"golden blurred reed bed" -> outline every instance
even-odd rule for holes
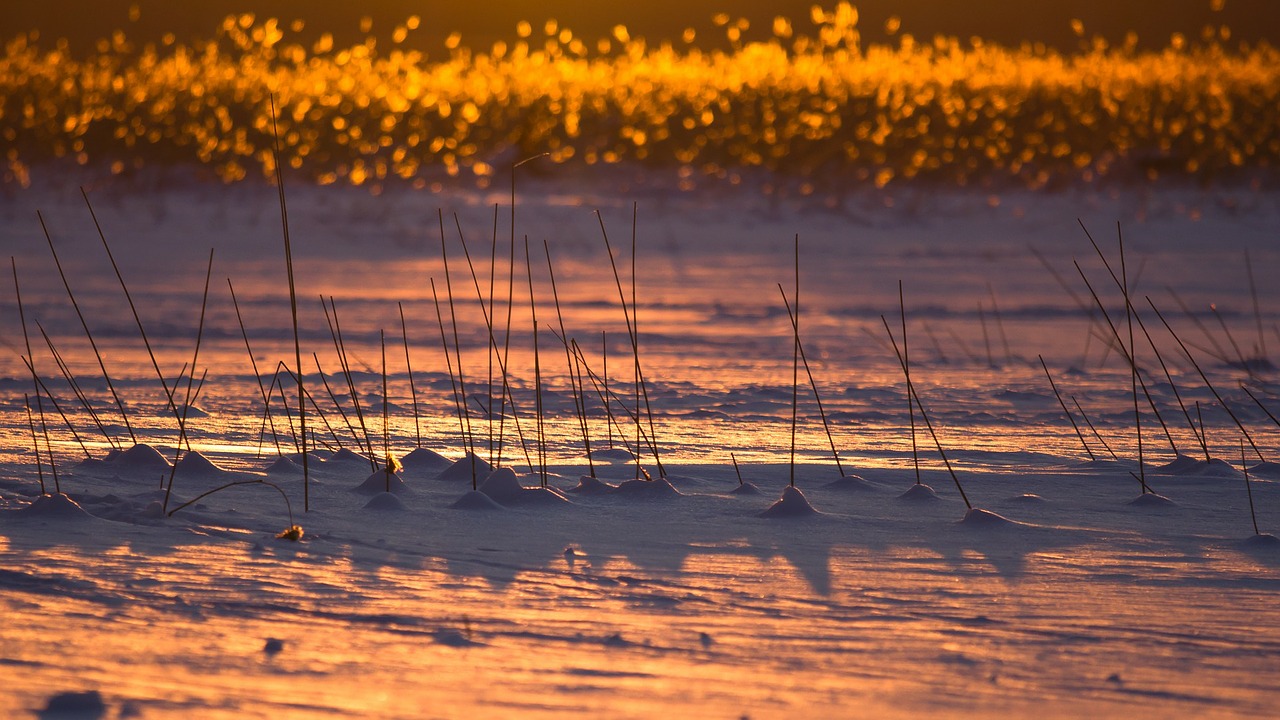
[[[856,8],[842,3],[830,11],[817,7],[803,23],[777,17],[769,41],[744,41],[745,21],[715,17],[731,44],[730,51],[700,51],[690,31],[681,46],[650,46],[619,25],[610,38],[587,43],[552,20],[539,27],[521,22],[512,37],[483,52],[463,48],[456,33],[447,40],[447,57],[433,58],[402,44],[422,20],[410,16],[381,47],[371,35],[353,47],[335,47],[330,35],[306,46],[289,38],[302,27],[247,15],[228,17],[208,42],[136,47],[118,30],[88,58],[75,59],[64,44],[31,34],[8,40],[0,64],[0,135],[6,148],[3,182],[26,184],[33,166],[60,158],[126,172],[147,164],[201,164],[228,182],[273,172],[270,97],[276,96],[284,160],[296,171],[321,183],[349,183],[379,190],[390,181],[428,188],[462,181],[484,188],[514,160],[542,152],[566,166],[635,165],[686,190],[706,184],[756,182],[767,191],[838,198],[856,188],[926,182],[949,186],[1041,187],[1109,179],[1142,182],[1165,176],[1269,184],[1280,156],[1280,53],[1272,46],[1232,46],[1228,28],[1207,28],[1194,42],[1177,35],[1161,51],[1138,51],[1135,38],[1118,47],[1081,35],[1081,49],[1071,54],[1030,46],[1012,48],[942,37],[926,43],[900,33],[894,45],[862,45]]]

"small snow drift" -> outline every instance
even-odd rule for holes
[[[1280,540],[1276,536],[1269,533],[1258,533],[1247,538],[1242,542],[1246,547],[1274,549],[1280,548]]]
[[[658,478],[650,480],[630,480],[622,482],[609,492],[613,494],[625,494],[640,497],[661,498],[682,496],[682,494],[664,478]]]
[[[66,495],[61,494],[45,494],[38,497],[27,507],[17,511],[24,516],[29,517],[56,519],[87,519],[93,517],[76,502]]]
[[[300,474],[302,470],[301,466],[295,463],[287,457],[281,456],[265,469],[268,474]]]
[[[521,485],[516,475],[510,468],[505,467],[494,471],[479,485],[479,491],[499,503],[505,505],[519,505],[539,503],[567,503],[567,499],[555,491],[548,488],[539,487],[527,488]]]
[[[188,419],[206,418],[210,417],[209,413],[203,409],[195,405],[189,405],[177,408],[177,411],[179,415]]]
[[[756,485],[750,482],[743,482],[730,491],[731,494],[744,495],[760,495],[760,490]]]
[[[594,493],[607,492],[616,488],[616,486],[590,476],[581,476],[578,483],[575,487],[569,489],[568,492],[583,494],[590,494]]]
[[[185,454],[177,465],[177,473],[182,476],[191,477],[206,477],[215,476],[227,473],[225,469],[219,467],[198,451],[192,451]]]
[[[394,493],[383,491],[372,496],[368,502],[362,507],[367,510],[390,511],[402,511],[407,508],[402,501]]]
[[[467,492],[448,507],[453,509],[468,510],[503,510],[503,506],[499,504],[487,495],[477,490],[473,490]]]
[[[1025,493],[1007,498],[1004,502],[1012,504],[1042,504],[1046,502],[1044,498],[1034,493]]]
[[[591,451],[591,457],[594,459],[609,462],[634,462],[638,457],[631,452],[622,448],[608,448]]]
[[[470,481],[474,478],[486,478],[494,471],[493,467],[484,460],[473,453],[467,453],[464,457],[456,461],[437,475],[437,479],[441,481]]]
[[[99,691],[95,690],[78,692],[65,692],[54,695],[47,701],[45,708],[38,713],[38,717],[51,720],[55,718],[75,718],[79,720],[92,720],[105,716],[107,707]]]
[[[355,492],[369,495],[385,492],[398,493],[406,492],[408,488],[397,473],[389,473],[384,470],[377,470],[372,473],[359,485],[351,489]]]
[[[419,447],[404,456],[400,461],[406,470],[429,470],[439,471],[450,465],[451,461],[434,451],[426,448]]]
[[[1173,461],[1153,469],[1156,473],[1184,476],[1215,477],[1234,477],[1239,475],[1239,471],[1228,463],[1220,459],[1212,458],[1207,461],[1185,455],[1179,454]]]
[[[1265,461],[1249,468],[1249,473],[1251,477],[1255,476],[1276,479],[1280,479],[1280,462]]]
[[[821,487],[828,489],[862,491],[876,490],[875,485],[861,477],[856,475],[846,475]]]
[[[781,518],[809,516],[817,513],[799,489],[793,486],[786,486],[779,500],[765,510],[757,514],[757,517],[768,518]]]
[[[939,498],[935,490],[927,484],[917,483],[912,486],[898,496],[899,499],[914,501],[925,501],[938,500]]]
[[[329,457],[326,462],[356,464],[368,464],[369,459],[346,448],[342,448]]]
[[[105,459],[118,469],[143,472],[154,471],[168,471],[171,467],[170,462],[165,458],[153,447],[147,444],[140,443],[122,451],[112,451]]]
[[[960,525],[973,528],[1004,528],[1017,526],[1021,524],[993,512],[978,508],[971,508],[966,513],[963,519],[956,523]]]
[[[1129,506],[1160,508],[1163,507],[1174,507],[1178,504],[1166,497],[1153,492],[1149,492],[1140,495],[1127,503]]]

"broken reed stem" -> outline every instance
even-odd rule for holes
[[[798,366],[800,342],[798,321],[800,309],[799,237],[797,232],[795,237],[794,250],[795,312],[792,316],[793,340],[793,387],[789,466],[790,470],[789,486],[795,487],[795,467],[796,441],[798,421]]]
[[[374,450],[367,425],[351,371],[345,345],[345,341],[341,328],[335,298],[331,295],[329,299],[329,308],[332,312],[331,333],[353,405],[364,439],[364,447],[371,465],[371,470],[376,471],[377,467]]]
[[[122,417],[127,431],[133,443],[137,445],[137,440],[129,420],[128,415],[105,367],[105,363],[89,328],[69,285],[50,235],[41,213],[37,210],[37,215],[60,276],[73,306],[89,341],[111,394]]]
[[[298,317],[297,301],[285,191],[280,153],[280,142],[275,105],[275,96],[271,93],[270,102],[273,136],[273,162],[275,169],[281,217],[290,302],[295,351],[295,365],[298,369],[298,389],[299,421],[304,482],[304,512],[309,512],[309,470],[306,440],[306,419]]]
[[[1236,355],[1237,360],[1240,366],[1249,376],[1252,380],[1254,374],[1240,347],[1217,308],[1216,304],[1210,304],[1210,310],[1218,322]]]
[[[916,485],[922,485],[917,438],[917,431],[914,416],[914,409],[910,393],[908,393],[908,405],[913,463]],[[906,380],[909,386],[911,381],[909,370],[909,359],[903,283],[900,279],[898,283],[900,307],[900,315],[902,335],[902,348]],[[933,339],[934,345],[937,346],[937,340]],[[938,349],[938,355],[942,355],[939,347]],[[944,363],[946,356],[942,356]],[[925,329],[928,333],[928,325]],[[933,337],[930,331],[929,336]]]
[[[1100,299],[1077,261],[1075,267],[1088,288],[1097,306],[1101,311],[1104,318],[1113,335],[1120,346],[1120,350],[1131,367],[1131,382],[1135,381],[1141,386],[1149,404],[1166,433],[1172,445],[1172,438],[1139,372],[1137,372],[1136,364],[1129,348],[1125,346],[1121,337]],[[1141,428],[1140,421],[1137,427],[1139,439],[1139,466],[1140,474],[1138,478],[1143,488],[1143,493],[1147,492],[1141,442]],[[1126,297],[1126,306],[1130,303]],[[1134,392],[1136,398],[1136,386]]]
[[[411,397],[414,420],[416,448],[422,445],[419,418],[419,409],[410,356],[407,328],[402,303],[397,302],[402,329],[402,335],[409,383],[411,391]]]
[[[590,448],[590,434],[586,406],[585,388],[582,379],[582,368],[575,353],[570,369],[571,378],[577,390],[580,400],[579,410],[586,454],[588,460],[590,477],[595,478],[596,474],[592,452]]]
[[[314,399],[314,398],[309,390],[305,392],[305,398],[311,405],[316,414],[321,420],[339,448],[342,448],[342,443],[327,418],[327,416]],[[297,376],[295,372],[281,361],[278,367],[288,373],[292,379],[296,382]],[[312,440],[317,440],[313,434]]]
[[[179,422],[179,440],[175,449],[175,455],[166,490],[163,509],[167,510],[174,479],[182,450],[182,446],[187,440],[186,425],[193,398],[192,392],[195,368],[197,367],[207,307],[207,302],[214,252],[211,247],[209,257],[197,334],[193,356],[190,366],[192,371],[188,376],[187,388]],[[207,368],[202,375],[201,386],[207,373]],[[303,447],[305,456],[305,439]]]
[[[813,392],[823,425],[830,444],[837,467],[841,477],[846,477],[841,462],[834,439],[817,386],[801,341],[799,340],[797,319],[793,313],[790,305],[780,282],[778,286],[794,329],[797,334],[796,343]]]
[[[617,398],[617,403],[627,411],[626,407],[614,392],[610,391],[606,384],[602,386],[602,378],[596,375],[586,360],[585,355],[576,341],[571,340],[570,344],[575,357],[575,364],[580,364],[580,370],[585,372],[602,404],[606,417],[606,425],[609,429],[611,440],[613,432],[616,428],[618,438],[626,450],[637,457],[640,448],[636,448],[634,452],[612,410],[613,398]],[[563,343],[563,338],[556,337]],[[608,449],[613,448],[612,443]]]
[[[1205,456],[1205,461],[1209,462],[1211,458],[1207,446],[1207,441],[1197,429],[1182,399],[1177,386],[1159,350],[1139,314],[1135,312],[1134,317],[1153,351],[1172,390],[1176,400],[1188,423],[1195,438],[1200,445]]]
[[[643,392],[647,408],[648,404],[647,389],[638,353],[638,340],[636,328],[631,320],[634,307],[629,310],[611,247],[601,214],[598,210],[594,212],[599,223],[621,302],[629,338],[633,349],[635,381],[637,395],[635,399],[637,408],[636,419],[640,424],[639,393]],[[635,236],[636,206],[633,205],[633,235],[632,251],[633,265],[632,286],[633,306],[635,299]],[[651,445],[660,476],[665,478],[666,474],[659,455],[656,439]],[[652,418],[650,411],[650,437],[654,437]],[[640,446],[639,437],[642,432],[638,426],[637,431],[637,450]],[[638,479],[640,471],[638,455],[636,473]]]
[[[43,403],[40,395],[37,394],[36,399],[38,412],[40,416],[42,430],[46,446],[46,453],[55,487],[55,493],[61,494],[59,477],[54,456],[53,449],[44,415]]]
[[[178,455],[181,451],[181,445],[187,441],[187,410],[190,406],[184,406],[183,412],[179,421],[179,437],[178,448],[175,452],[175,460],[172,466],[166,487],[164,501],[162,505],[162,511],[167,512],[168,505],[178,464]],[[207,375],[207,369],[203,372],[201,382],[203,383],[204,376]]]
[[[607,365],[608,349],[606,331],[601,330],[602,342],[602,356],[603,368],[602,368],[604,384],[605,396],[608,396],[608,369]],[[613,444],[612,425],[607,423],[608,441],[608,448],[612,450]],[[606,402],[606,412],[608,415],[608,408]]]
[[[565,348],[566,364],[570,379],[571,393],[583,438],[585,454],[589,464],[590,476],[596,477],[585,413],[585,399],[582,395],[574,368],[575,364],[570,347],[566,343]],[[549,244],[544,237],[543,244],[548,266],[549,275],[560,333],[563,338],[568,337],[565,327],[562,310],[558,297],[558,291],[555,279],[553,263],[549,248]]]
[[[57,366],[76,397],[78,401],[102,434],[106,442],[114,449],[119,449],[119,444],[109,434],[95,410],[58,351],[38,320],[36,324],[49,348]],[[87,458],[91,456],[54,395],[49,390],[43,380],[37,378],[38,384],[45,389],[45,393],[49,398],[57,411],[61,415],[74,436],[86,453]]]
[[[323,385],[332,402],[342,418],[348,429],[358,449],[363,452],[359,435],[341,405],[332,389],[322,368],[317,354],[313,352],[313,360],[316,366]]]
[[[301,452],[297,430],[294,424],[293,414],[289,407],[288,400],[285,394],[284,385],[280,378],[280,373],[283,370],[292,377],[283,361],[279,361],[273,372],[273,380],[271,385],[268,389],[268,395],[271,396],[273,390],[278,389],[282,404],[286,417],[289,428],[290,437],[293,441],[295,453]]]
[[[1243,251],[1252,304],[1258,337],[1258,345],[1256,350],[1259,364],[1264,368],[1269,366],[1263,328],[1262,318],[1250,254],[1247,248]]]
[[[486,327],[490,362],[498,352],[492,321],[491,307],[486,310],[486,305],[461,227],[456,214],[454,216],[460,239]],[[517,434],[528,459],[527,446],[519,420],[518,410],[507,378],[507,358],[505,354],[498,356],[499,370],[503,376],[503,402],[500,406],[500,410],[505,413],[505,404],[509,401]],[[472,398],[480,411],[485,413],[489,429],[489,441],[490,464],[495,460],[494,451],[492,428],[492,397],[490,396],[487,403],[481,403],[477,398]],[[500,433],[505,430],[500,419]],[[491,394],[493,384],[489,384],[489,391]],[[499,438],[499,456],[501,445],[501,438]],[[508,325],[508,339],[510,330]]]
[[[1240,449],[1242,465],[1242,470],[1246,487],[1251,516],[1253,527],[1256,535],[1261,535],[1257,522],[1251,486],[1245,455],[1243,438],[1240,441]]]
[[[908,380],[907,384],[908,392],[915,401],[918,408],[935,443],[936,447],[968,510],[973,508],[963,488],[948,459],[916,390],[912,381]],[[904,372],[904,376],[909,372],[903,355],[899,350],[886,318],[881,316],[886,331],[894,347],[894,351]]]
[[[1181,339],[1148,296],[1146,299],[1161,321],[1179,345],[1219,403],[1237,425],[1262,462],[1266,461],[1247,429],[1216,390],[1200,366]]]
[[[1227,354],[1207,327],[1188,306],[1177,292],[1171,286],[1166,286],[1166,290],[1179,306],[1184,314],[1205,336],[1213,347],[1213,351],[1197,346],[1204,352],[1211,355],[1214,359],[1223,364],[1230,364],[1230,360]]]
[[[1115,460],[1119,460],[1118,456],[1106,442],[1102,437],[1093,424],[1090,419],[1077,400],[1074,395],[1070,395],[1074,405],[1092,432],[1095,437],[1099,442]]]
[[[984,312],[982,302],[978,301],[977,307],[987,360],[988,367],[996,367],[993,356]]]
[[[499,216],[499,204],[495,202],[491,243],[488,305],[486,314],[489,339],[489,345],[487,351],[487,388],[486,416],[489,427],[489,443],[490,465],[496,468],[494,453],[495,449],[493,434],[493,411],[494,357],[497,353],[496,341],[493,336],[493,322],[495,309],[496,266],[497,240]]]
[[[130,293],[112,253],[101,226],[85,189],[82,185],[80,190],[113,269],[126,297],[136,324],[155,371],[164,391],[175,420],[178,418],[178,410],[173,398],[173,390],[169,386],[161,370]]]
[[[1073,427],[1083,447],[1091,460],[1097,460],[1087,443],[1083,435],[1074,418],[1069,411],[1062,398],[1051,375],[1046,363],[1041,355],[1037,355],[1038,358],[1045,372],[1046,376],[1057,399]]]
[[[433,277],[430,282],[440,331],[440,335],[448,373],[450,378],[455,408],[462,436],[464,441],[464,452],[466,452],[466,434],[467,430],[464,418],[463,401],[459,393],[458,385],[453,371],[452,360],[443,321],[442,313]],[[473,490],[476,489],[476,482],[475,475],[473,472]]]
[[[473,489],[477,487],[477,473],[474,443],[469,406],[466,401],[468,396],[465,385],[465,380],[460,353],[460,345],[455,303],[451,283],[442,210],[438,209],[438,215],[442,255],[442,261],[446,282],[446,290],[450,311],[459,393],[460,405],[465,421],[464,444],[469,458],[472,471]]]
[[[44,396],[49,399],[60,416],[75,440],[85,454],[87,459],[91,459],[92,457],[83,440],[78,433],[63,409],[42,379],[37,377],[37,387],[36,394],[39,399],[41,387],[44,391]],[[29,359],[25,356],[20,356],[22,360],[29,370],[33,370]],[[113,443],[112,447],[117,448]]]
[[[167,512],[167,516],[171,516],[183,509],[209,496],[221,491],[234,487],[249,485],[262,485],[275,489],[281,496],[285,502],[291,527],[295,525],[289,500],[287,496],[279,486],[272,482],[260,479],[230,482],[201,494]]]
[[[740,487],[745,484],[735,455],[731,451],[731,458]]]
[[[280,448],[278,436],[273,418],[271,414],[269,397],[262,381],[250,343],[231,279],[228,276],[227,281],[238,323],[258,388],[264,404],[265,419],[264,426],[269,423],[274,443],[278,454],[282,454]]]
[[[1248,388],[1242,381],[1239,386],[1271,420],[1280,428],[1280,419],[1278,419],[1271,412]]]
[[[1005,362],[1010,365],[1013,359],[1009,342],[1005,329],[994,290],[990,282],[988,282],[987,287],[991,301],[993,314],[1001,340],[1005,356]]]
[[[454,212],[453,217],[470,275],[473,281],[488,336],[492,338],[492,326],[491,317],[487,307],[469,251],[458,215]],[[489,373],[486,398],[490,406],[486,414],[487,423],[488,447],[489,460],[491,465],[493,461],[494,445],[491,404],[492,400],[492,356],[493,346],[492,339],[486,347],[488,357]],[[477,401],[480,411],[485,411],[486,407]],[[448,281],[448,271],[446,266],[446,278]]]
[[[386,346],[384,329],[380,329],[381,362],[382,378],[382,413],[383,447],[385,459],[385,478],[386,484],[385,491],[390,493],[390,480],[393,466],[389,446],[389,403],[387,395]]]
[[[539,338],[531,259],[529,251],[528,237],[526,235],[524,239],[526,265],[533,334],[532,333],[535,377],[535,406],[536,428],[538,446],[537,451],[539,464],[538,469],[541,484],[544,488],[547,483],[544,419],[544,413],[540,364]]]
[[[11,265],[14,282],[15,293],[23,332],[24,342],[27,354],[23,359],[31,374],[33,385],[33,391],[40,403],[40,388],[44,385],[34,367],[34,356],[32,352],[22,299],[16,266],[16,259],[11,255]],[[55,400],[55,406],[74,436],[86,453],[86,457],[91,457],[74,428]],[[39,471],[39,455],[37,449],[37,461],[41,487],[43,495],[45,491],[42,471]],[[47,429],[43,413],[41,413],[41,426],[47,436]],[[53,397],[46,387],[45,391],[52,401]]]
[[[24,402],[36,460],[39,484],[41,489],[41,495],[47,494],[43,470],[43,465],[31,409],[30,395],[24,392]]]

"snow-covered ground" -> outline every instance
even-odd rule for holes
[[[15,259],[36,367],[78,434],[45,406],[60,488],[80,506],[37,496],[55,486],[47,461],[38,472],[25,396],[33,392],[15,294],[0,291],[0,664],[0,715],[22,717],[65,702],[97,717],[630,717],[1269,716],[1280,699],[1280,626],[1275,619],[1280,547],[1253,532],[1249,493],[1263,534],[1280,522],[1277,458],[1280,431],[1244,388],[1276,413],[1275,371],[1240,367],[1280,346],[1276,195],[1247,189],[1139,188],[1055,193],[869,192],[838,213],[737,195],[677,195],[548,178],[520,185],[509,379],[520,414],[502,422],[503,461],[527,488],[539,487],[534,358],[523,236],[532,255],[550,492],[473,485],[460,431],[430,281],[434,279],[449,343],[451,286],[477,455],[490,460],[489,388],[488,337],[476,291],[489,296],[491,247],[497,247],[494,317],[505,323],[510,227],[506,195],[291,185],[288,194],[306,386],[325,418],[307,417],[319,449],[305,490],[283,404],[273,395],[276,449],[227,285],[231,279],[264,385],[295,356],[275,189],[196,182],[176,172],[153,182],[85,178],[87,190],[170,387],[192,360],[210,247],[215,260],[195,379],[208,372],[187,428],[191,450],[170,475],[179,430],[75,181],[35,178],[31,189],[6,188],[0,208],[0,246]],[[574,493],[587,472],[553,297],[593,372],[605,379],[601,332],[607,333],[609,389],[634,402],[630,340],[600,228],[603,220],[630,303],[632,202],[636,204],[639,347],[666,481],[646,449],[647,483],[630,463],[600,457],[595,474],[618,489]],[[1117,266],[1116,222],[1121,223],[1132,295],[1170,373],[1135,328],[1143,377],[1172,439],[1142,400],[1144,475],[1157,500],[1138,484],[1130,371],[1086,309],[1093,300],[1071,261],[1077,260],[1128,342],[1123,300],[1077,222],[1079,218]],[[842,481],[802,366],[795,484],[817,513],[766,512],[790,481],[793,342],[779,283],[794,302],[794,235],[800,234],[800,334],[846,475]],[[421,445],[446,459],[407,457],[398,481],[353,454],[359,426],[319,298],[334,299],[372,447],[383,453],[381,330],[387,338],[388,448],[399,458]],[[901,497],[916,483],[905,386],[880,315],[901,341],[897,282],[903,281],[913,381],[969,502],[967,506],[916,413],[923,478],[937,497]],[[40,210],[136,436],[163,457],[133,447],[49,253],[36,212]],[[619,400],[615,429],[588,380],[588,432],[596,452],[636,442]],[[1243,479],[1240,431],[1146,303],[1158,305],[1257,444]],[[104,431],[80,408],[34,322],[38,319],[95,408]],[[1097,460],[1091,461],[1050,389],[1037,356],[1042,355]],[[1174,458],[1204,454],[1176,399],[1203,425],[1209,453],[1231,466]],[[169,511],[227,482],[246,481],[165,516],[166,488]],[[403,307],[415,382],[410,388],[398,303]],[[452,214],[456,212],[478,275],[469,274]],[[301,542],[274,539],[294,521],[305,530]],[[442,218],[450,256],[446,281],[439,242]],[[544,238],[555,262],[555,296],[548,277]],[[1118,460],[1085,425],[1074,397]],[[1257,286],[1255,316],[1245,251]],[[296,414],[296,383],[283,382]]]

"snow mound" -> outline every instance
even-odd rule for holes
[[[637,456],[631,452],[622,448],[610,448],[597,450],[591,452],[591,457],[596,460],[611,462],[632,462],[636,460]]]
[[[780,518],[809,516],[817,513],[799,489],[793,486],[789,486],[784,489],[780,499],[767,509],[757,514],[758,517],[767,518]]]
[[[355,463],[365,464],[369,463],[369,459],[346,448],[342,448],[333,454],[326,462],[342,463],[357,464]]]
[[[912,501],[927,501],[939,499],[934,489],[926,484],[919,483],[914,484],[898,496],[901,499]]]
[[[79,692],[65,692],[54,695],[49,698],[44,709],[38,714],[42,718],[74,718],[78,720],[91,720],[106,716],[107,707],[99,691],[95,690]]]
[[[219,467],[198,451],[190,451],[178,462],[177,469],[178,473],[185,476],[206,477],[228,473],[225,469]]]
[[[729,492],[733,494],[744,495],[760,495],[760,490],[756,485],[750,482],[743,482]]]
[[[293,474],[302,472],[302,467],[286,457],[280,456],[270,465],[266,469],[267,474]]]
[[[527,488],[521,485],[513,470],[504,467],[494,471],[479,485],[479,491],[499,503],[505,505],[516,505],[550,503],[564,503],[568,500],[555,491],[548,488],[539,487]]]
[[[682,494],[664,478],[649,480],[630,480],[620,483],[609,492],[613,494],[624,494],[633,496],[657,498],[682,496]]]
[[[1025,493],[1007,498],[1004,502],[1012,504],[1042,504],[1046,502],[1044,498],[1034,493]]]
[[[1190,456],[1180,454],[1172,461],[1154,469],[1155,472],[1172,475],[1206,477],[1234,477],[1239,475],[1239,471],[1228,463],[1220,459],[1212,458],[1208,461],[1201,460]]]
[[[1280,478],[1280,462],[1276,462],[1266,461],[1249,468],[1249,472],[1251,476],[1255,476],[1271,478]]]
[[[1177,505],[1175,502],[1164,496],[1151,492],[1142,494],[1136,498],[1128,502],[1127,505],[1142,507],[1173,507]]]
[[[361,484],[353,488],[352,491],[363,494],[374,494],[386,492],[389,486],[391,493],[404,493],[408,488],[398,474],[388,473],[383,470],[377,470],[369,475]]]
[[[200,407],[193,405],[186,406],[177,408],[178,414],[188,419],[205,418],[211,417],[209,413]]]
[[[472,490],[467,492],[456,501],[449,506],[449,508],[467,510],[500,510],[504,507],[485,494],[476,490]]]
[[[876,490],[875,485],[861,477],[856,475],[845,475],[838,479],[822,486],[823,488],[841,490],[863,491]]]
[[[1244,546],[1255,548],[1280,548],[1280,540],[1276,536],[1269,533],[1260,533],[1249,537],[1243,541]]]
[[[593,477],[587,476],[581,476],[576,486],[568,490],[568,492],[586,494],[605,492],[615,489],[615,486]]]
[[[390,511],[402,511],[407,509],[404,503],[393,493],[383,491],[378,493],[370,498],[370,500],[362,507],[367,510]]]
[[[77,503],[65,494],[45,494],[38,497],[27,507],[19,511],[25,516],[43,518],[58,518],[85,519],[93,517]]]
[[[1000,528],[1013,527],[1021,524],[993,512],[978,508],[971,508],[966,513],[963,519],[957,523],[966,527],[981,528]]]
[[[467,453],[464,457],[456,461],[437,475],[437,479],[441,481],[471,481],[473,477],[473,461],[474,463],[474,478],[486,478],[495,470],[492,466],[481,458],[471,453]]]
[[[106,459],[119,469],[137,471],[151,471],[168,470],[172,467],[170,463],[156,448],[144,443],[139,443],[123,451],[113,451]]]
[[[407,454],[401,459],[401,464],[408,470],[437,470],[442,469],[451,464],[449,460],[435,451],[425,448],[419,447]]]

